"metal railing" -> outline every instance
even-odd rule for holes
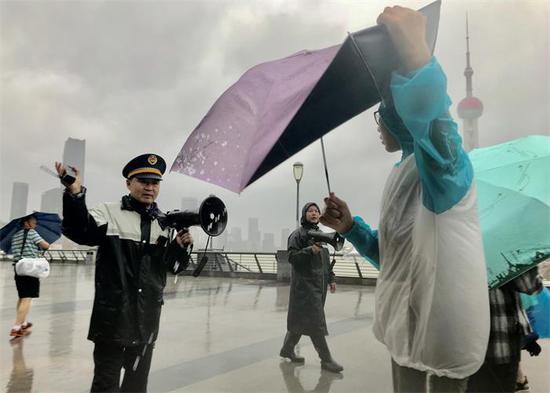
[[[209,250],[205,253],[209,259],[203,270],[207,271],[227,273],[235,273],[276,274],[278,261],[276,253],[262,252],[233,252],[218,250]],[[334,258],[336,261],[333,267],[333,271],[337,277],[346,277],[364,279],[377,279],[378,271],[361,256],[336,254]],[[95,263],[96,248],[91,249],[61,250],[46,250],[43,255],[52,263]],[[192,253],[189,271],[192,270],[205,252],[200,250]],[[0,256],[0,261],[12,261],[12,257],[2,252]],[[548,271],[544,275],[544,286],[550,286]]]
[[[206,271],[231,272],[268,273],[277,273],[277,254],[265,252],[235,252],[213,251],[200,251],[192,253],[191,264],[193,268],[197,263],[205,253],[209,259],[203,270]],[[334,258],[336,261],[333,267],[334,274],[339,277],[370,278],[376,278],[378,274],[377,270],[363,258],[359,256],[345,256],[341,254],[337,254]],[[331,255],[331,261],[333,260]]]
[[[341,254],[337,254],[334,258],[336,262],[333,267],[333,271],[337,277],[347,277],[370,278],[378,278],[378,270],[362,257],[353,255],[351,256],[345,256]]]
[[[49,249],[42,253],[43,257],[47,259],[51,263],[94,263],[96,250],[94,249],[76,249],[72,250],[54,249]],[[0,261],[12,262],[14,258],[13,254],[0,253]]]
[[[93,263],[95,260],[95,250],[93,249],[60,250],[53,249],[55,250],[48,250],[44,251],[44,256],[50,263],[54,262],[63,263]]]
[[[199,250],[192,253],[189,270],[194,269],[204,254],[208,257],[208,261],[203,270],[212,272],[235,273],[276,274],[278,270],[277,266],[278,262],[276,253],[264,252],[228,252],[220,250],[213,250],[203,251]],[[360,256],[344,256],[338,253],[334,258],[336,262],[333,267],[333,271],[337,277],[370,278],[377,278],[377,270],[373,267]],[[60,250],[48,250],[44,252],[44,257],[52,263],[94,263],[95,259],[96,249],[90,249]],[[4,259],[9,261],[9,257]]]
[[[277,273],[277,259],[275,253],[259,252],[236,252],[214,251],[198,251],[192,253],[191,260],[191,267],[195,267],[204,254],[208,257],[208,261],[203,270],[206,271],[232,272],[264,273]]]

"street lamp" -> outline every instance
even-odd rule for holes
[[[298,229],[300,225],[299,219],[300,221],[299,214],[299,184],[302,178],[303,174],[303,164],[299,162],[297,162],[293,164],[293,174],[296,181],[297,187],[296,208],[296,225]]]

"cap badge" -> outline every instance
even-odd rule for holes
[[[156,164],[158,160],[156,155],[150,155],[147,160],[148,160],[148,161],[150,165],[154,165]]]

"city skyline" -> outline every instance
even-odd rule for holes
[[[318,49],[341,43],[349,32],[375,25],[378,14],[393,1],[351,2],[258,2],[244,0],[239,2],[0,2],[1,83],[0,98],[0,179],[5,186],[0,190],[0,220],[9,220],[12,182],[29,183],[28,210],[39,210],[42,192],[59,186],[58,180],[44,174],[39,168],[41,164],[53,169],[53,162],[62,160],[63,146],[68,137],[86,141],[85,183],[88,205],[119,200],[127,191],[120,169],[132,158],[147,151],[161,155],[170,166],[190,132],[195,128],[218,97],[250,67],[307,49]],[[454,103],[450,110],[462,132],[463,126],[457,114],[457,104],[464,95],[465,16],[469,22],[469,50],[475,72],[475,95],[483,98],[483,115],[478,122],[480,148],[534,134],[548,134],[550,97],[548,63],[550,2],[542,1],[464,1],[443,1],[435,55],[447,74],[448,92]],[[300,207],[310,200],[321,203],[327,192],[319,142],[313,144],[289,159],[238,195],[178,173],[165,173],[158,202],[163,211],[178,209],[184,196],[201,201],[211,193],[221,198],[228,207],[228,229],[239,226],[246,235],[248,217],[259,217],[262,233],[275,233],[279,246],[282,228],[295,228],[296,187],[291,165],[298,160],[304,164],[304,176],[300,184]],[[353,214],[362,216],[374,229],[378,225],[380,200],[386,178],[401,155],[386,153],[378,140],[372,108],[327,134],[325,141],[331,188],[349,204]],[[401,1],[402,5],[418,9],[430,1]]]

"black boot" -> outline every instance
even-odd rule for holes
[[[331,360],[327,362],[325,361],[321,361],[321,368],[328,371],[336,373],[341,373],[339,372],[343,371],[343,367],[332,359]]]
[[[295,333],[287,332],[284,342],[283,346],[280,352],[280,356],[284,358],[288,358],[291,362],[298,363],[304,363],[305,359],[296,355],[293,349],[300,339],[301,335]]]
[[[321,368],[328,371],[336,373],[343,371],[343,367],[335,361],[333,360],[324,335],[322,333],[317,335],[312,335],[311,339],[321,359]]]

